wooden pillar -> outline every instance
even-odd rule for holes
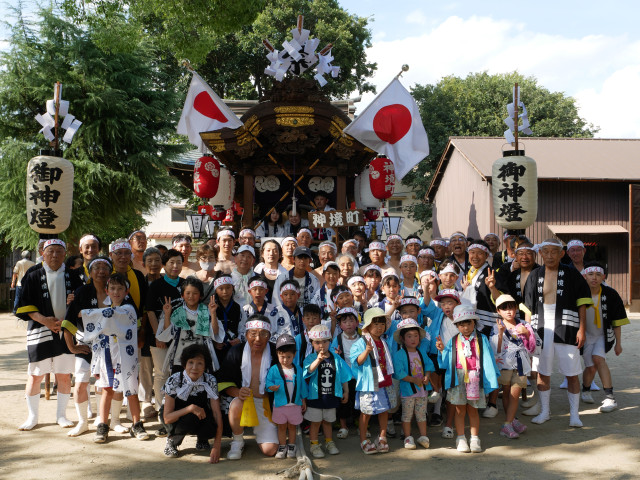
[[[254,210],[253,191],[254,183],[254,176],[246,173],[243,177],[244,180],[243,185],[243,203],[244,213],[242,223],[244,227],[248,227],[253,228],[254,224],[254,220],[253,216]]]

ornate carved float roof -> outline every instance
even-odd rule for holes
[[[201,133],[202,139],[213,153],[234,173],[257,175],[281,174],[280,165],[290,173],[303,174],[319,159],[312,172],[317,175],[354,175],[360,173],[376,153],[348,135],[343,136],[342,131],[351,121],[344,111],[331,104],[330,100],[324,95],[314,81],[294,77],[275,84],[262,101],[247,110],[241,118],[244,126],[235,131],[228,129]]]

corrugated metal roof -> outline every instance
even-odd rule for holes
[[[524,149],[526,155],[535,159],[538,167],[538,179],[546,179],[597,181],[638,181],[640,177],[640,139],[605,139],[538,137],[534,138],[520,137],[519,149]],[[454,148],[461,152],[469,163],[482,177],[491,178],[493,161],[501,157],[503,150],[513,149],[503,137],[450,137],[449,143],[438,165],[427,194],[428,199],[433,200]]]
[[[548,228],[555,234],[593,234],[616,233],[628,233],[627,229],[620,225],[615,224],[603,225],[578,224],[570,225],[565,225],[547,224]]]

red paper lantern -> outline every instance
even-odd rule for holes
[[[213,213],[213,207],[210,205],[200,205],[202,206],[198,206],[197,209],[198,213],[202,215],[205,214],[210,216],[211,217]]]
[[[368,222],[369,221],[374,221],[378,218],[379,214],[380,213],[378,209],[368,209],[364,211],[364,215]]]
[[[226,214],[226,210],[217,209],[213,209],[213,206],[212,209],[211,213],[209,213],[210,219],[216,221],[221,221],[225,218]]]
[[[393,195],[395,186],[395,172],[393,164],[388,158],[381,157],[377,157],[370,163],[369,174],[370,188],[373,196],[379,200],[384,200],[389,198]]]
[[[194,181],[194,191],[197,196],[201,198],[213,198],[216,194],[218,190],[220,178],[220,164],[215,158],[208,156],[203,156],[195,163],[193,179]]]
[[[232,208],[231,208],[227,210],[226,211],[226,215],[223,221],[221,222],[228,224],[228,223],[232,223],[234,219],[234,212]]]

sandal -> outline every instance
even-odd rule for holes
[[[385,437],[379,437],[377,445],[377,451],[380,453],[387,453],[389,450],[389,446]]]
[[[444,428],[443,426],[442,432],[441,434],[442,438],[450,439],[454,438],[454,433],[452,428],[450,427],[445,426]]]
[[[349,430],[345,428],[340,428],[336,436],[339,439],[346,439],[349,435]]]
[[[376,447],[370,440],[366,439],[365,440],[361,442],[361,449],[365,455],[368,455],[377,453],[378,451]]]

